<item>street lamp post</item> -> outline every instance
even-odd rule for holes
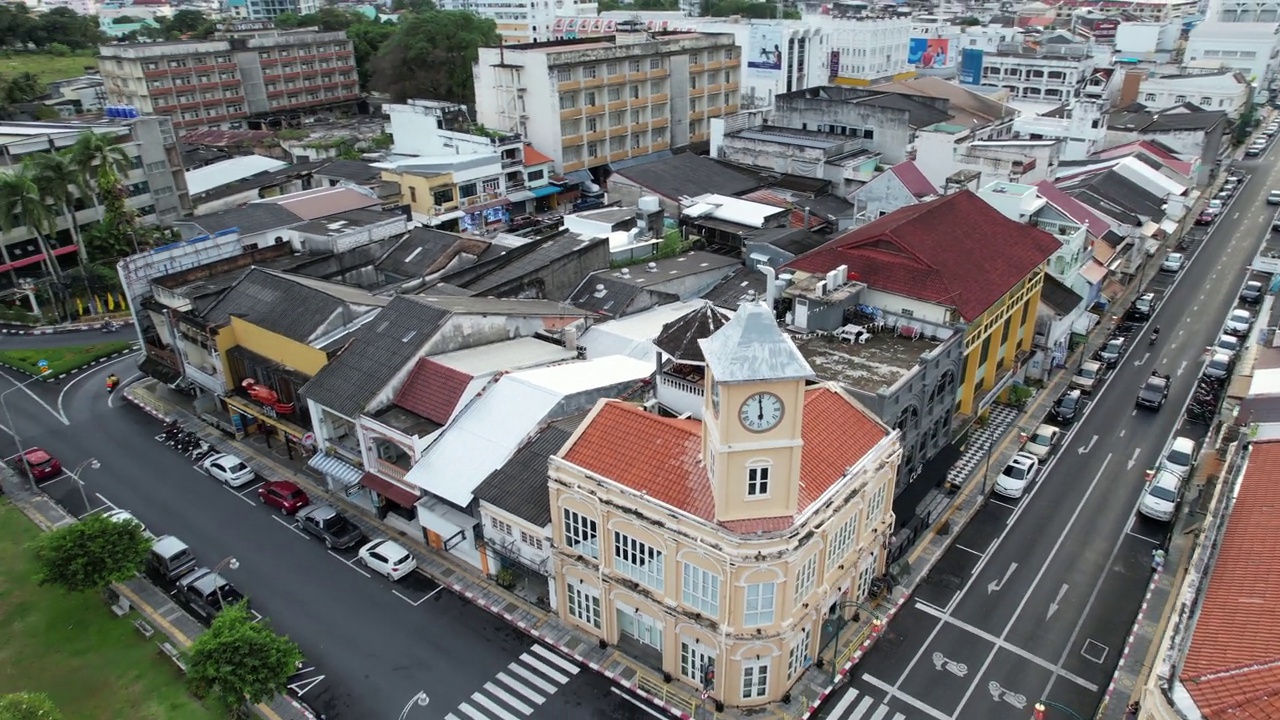
[[[80,477],[80,473],[86,466],[92,469],[97,469],[101,467],[100,462],[94,458],[90,458],[78,464],[71,474],[79,488],[86,514],[90,511],[90,508],[85,487]]]
[[[213,570],[213,574],[217,577],[223,568],[234,570],[238,569],[239,565],[239,561],[233,556],[228,556],[218,563]],[[219,603],[219,612],[224,608],[224,601],[221,592],[221,584],[215,584],[215,590]]]
[[[429,703],[429,698],[425,692],[419,691],[416,695],[412,697],[403,710],[399,717],[399,720],[406,720],[411,710],[415,705],[419,707],[426,707]]]
[[[1034,720],[1046,720],[1046,710],[1051,707],[1056,710],[1066,713],[1076,720],[1084,720],[1081,716],[1066,706],[1053,702],[1042,699],[1035,704],[1033,716]]]
[[[10,433],[14,439],[18,457],[21,458],[22,468],[26,473],[31,484],[32,491],[39,491],[26,458],[25,453],[15,426],[12,420],[5,398],[9,393],[24,387],[40,378],[40,376],[35,376],[0,393],[0,406],[3,410]]]

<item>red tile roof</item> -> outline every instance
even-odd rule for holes
[[[589,419],[578,437],[560,456],[568,462],[710,522],[715,522],[715,506],[708,475],[701,459],[701,423],[697,420],[665,418],[644,411],[639,406],[615,400],[604,400]],[[888,434],[889,430],[846,396],[824,385],[806,390],[802,425],[801,482],[798,511],[803,512]],[[793,525],[794,517],[784,517],[720,522],[730,532],[742,534],[783,530]]]
[[[525,144],[523,154],[523,162],[526,167],[555,162],[552,158],[535,149],[532,145]]]
[[[1103,159],[1118,159],[1130,156],[1136,152],[1142,151],[1146,153],[1184,177],[1189,178],[1193,170],[1193,164],[1181,159],[1152,142],[1144,140],[1139,140],[1101,150],[1094,153],[1089,157]]]
[[[907,206],[843,235],[793,260],[787,267],[813,273],[825,273],[846,264],[852,277],[878,290],[955,308],[966,321],[973,321],[1046,260],[1061,246],[1058,240],[1045,231],[1009,219],[973,193],[967,190],[920,204]]]
[[[889,169],[915,198],[921,199],[938,194],[938,191],[913,161],[906,161],[893,166]]]
[[[1280,717],[1280,612],[1280,547],[1275,542],[1276,510],[1280,505],[1280,441],[1255,442],[1212,569],[1190,645],[1179,677],[1206,720],[1274,720]]]
[[[828,224],[828,220],[817,214],[810,214],[807,227],[803,210],[798,209],[795,203],[767,189],[759,189],[741,196],[744,199],[780,208],[789,209],[788,226],[794,228],[816,229]]]
[[[467,374],[427,358],[422,358],[417,363],[404,384],[394,398],[393,404],[440,425],[445,425],[453,413],[459,400],[473,378]]]

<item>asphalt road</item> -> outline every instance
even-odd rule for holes
[[[1103,697],[1150,579],[1152,551],[1165,541],[1170,526],[1135,515],[1147,468],[1154,466],[1173,434],[1202,439],[1205,427],[1186,424],[1180,416],[1206,355],[1236,297],[1276,208],[1265,205],[1267,191],[1280,187],[1280,176],[1271,160],[1235,165],[1253,174],[1206,238],[1187,251],[1195,256],[1179,276],[1160,275],[1148,287],[1164,297],[1153,322],[1162,326],[1162,339],[1151,347],[1142,331],[1102,389],[1096,391],[1081,420],[1072,426],[1041,478],[1019,501],[993,496],[955,541],[856,669],[853,681],[829,700],[820,717],[841,720],[920,718],[991,720],[1025,720],[1036,702],[1044,698],[1089,718]],[[1158,412],[1135,409],[1134,400],[1143,381],[1153,368],[1173,375],[1173,387],[1166,405]]]
[[[69,470],[94,457],[101,467],[82,469],[84,495],[69,472],[41,487],[76,516],[120,507],[131,512],[155,534],[174,534],[190,545],[202,565],[213,567],[226,557],[236,557],[240,566],[224,573],[273,627],[297,641],[306,659],[305,667],[291,680],[291,691],[329,720],[395,720],[408,707],[405,720],[445,718],[463,720],[580,717],[638,720],[649,716],[613,691],[608,680],[578,668],[499,619],[417,573],[392,584],[352,564],[353,553],[331,553],[259,503],[252,485],[235,492],[194,469],[187,459],[155,439],[161,424],[120,398],[108,398],[104,376],[113,370],[130,380],[136,356],[127,356],[58,384],[34,383],[18,390],[16,376],[0,376],[0,387],[12,389],[4,398],[23,446],[49,449]],[[17,443],[6,426],[0,438],[7,446],[4,456],[15,455]],[[430,698],[425,707],[410,704],[419,692]]]

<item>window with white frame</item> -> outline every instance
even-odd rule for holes
[[[598,629],[602,628],[601,615],[601,601],[598,592],[593,588],[588,587],[581,583],[566,582],[567,607],[569,615],[583,623]]]
[[[718,612],[720,589],[720,576],[704,569],[685,561],[682,565],[682,600],[685,604],[702,612],[713,618],[718,617]]]
[[[615,530],[613,536],[614,569],[636,581],[653,589],[662,591],[664,587],[663,553],[651,546],[635,538]]]
[[[871,500],[868,507],[868,523],[878,522],[884,513],[887,493],[888,483],[882,481],[872,496]]]
[[[572,78],[572,70],[569,68],[559,68],[557,71],[557,82],[569,82]]]
[[[494,516],[490,516],[490,527],[497,532],[510,536],[513,530],[510,524]]]
[[[564,526],[564,541],[567,547],[582,554],[595,559],[599,558],[597,521],[565,507],[563,511]]]
[[[742,670],[742,699],[764,698],[768,693],[770,660],[768,659],[744,664]]]
[[[796,574],[794,589],[794,599],[793,604],[797,606],[801,604],[802,600],[811,592],[816,578],[816,565],[818,556],[815,552],[800,567]]]
[[[520,531],[521,540],[524,544],[539,551],[543,550],[543,542],[542,538],[533,535],[523,530]]]
[[[876,551],[862,567],[859,574],[857,593],[855,597],[859,599],[866,598],[869,592],[874,575],[878,559],[878,551]]]
[[[743,623],[745,627],[754,627],[772,624],[774,619],[776,582],[748,584],[745,588],[744,619]]]
[[[714,677],[706,678],[705,670],[714,670],[715,664],[715,655],[710,652],[708,647],[686,639],[682,637],[680,656],[680,672],[682,676],[709,690],[714,689]],[[711,682],[705,682],[708,678]]]
[[[826,562],[829,573],[837,564],[849,551],[856,533],[857,513],[844,522],[828,539],[828,550]]]
[[[809,664],[809,649],[812,639],[812,630],[811,626],[805,626],[798,633],[789,651],[787,679],[793,678]]]
[[[746,494],[748,498],[768,498],[770,489],[770,466],[767,464],[754,464],[747,467],[747,487]]]

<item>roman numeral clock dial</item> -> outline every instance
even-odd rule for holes
[[[739,411],[739,418],[743,427],[749,431],[759,433],[765,432],[777,426],[783,417],[784,407],[782,400],[774,393],[761,392],[750,395],[742,404]]]

